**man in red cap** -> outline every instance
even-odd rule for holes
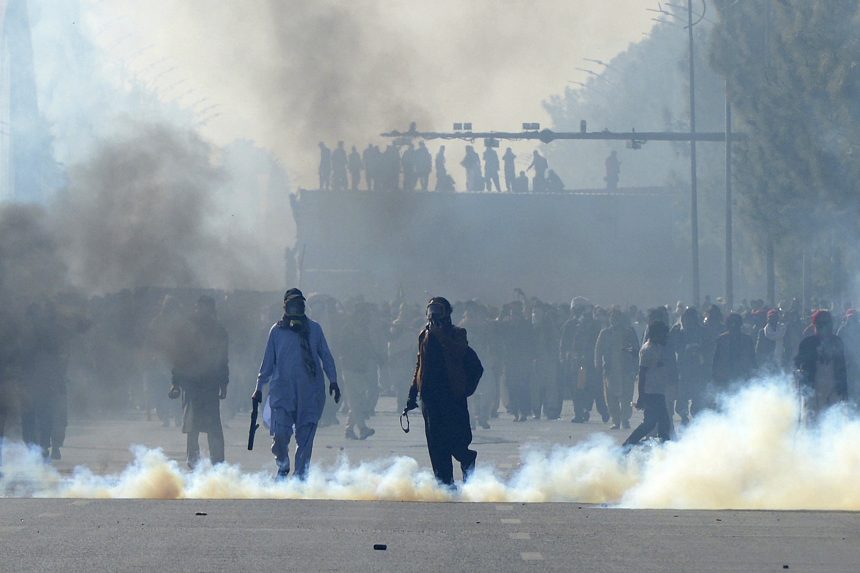
[[[842,341],[833,331],[833,322],[831,312],[824,310],[818,310],[813,315],[814,334],[808,336],[801,342],[795,361],[795,365],[798,371],[801,390],[807,397],[805,407],[808,414],[814,417],[827,408],[847,398],[847,380],[844,347]]]

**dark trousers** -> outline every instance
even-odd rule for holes
[[[576,417],[584,420],[589,418],[591,410],[595,408],[602,418],[609,418],[609,411],[604,394],[603,381],[594,373],[588,371],[587,378],[587,383],[585,388],[575,388],[573,398],[575,414]]]
[[[40,436],[37,421],[36,408],[24,405],[21,415],[21,422],[22,440],[26,445],[31,446],[40,444]]]
[[[644,407],[644,421],[632,432],[623,445],[635,445],[651,432],[656,426],[658,433],[658,437],[663,441],[671,439],[671,422],[667,408],[665,395],[661,394],[645,394],[640,397],[640,402]]]
[[[212,464],[216,464],[224,462],[225,458],[225,449],[223,431],[220,424],[216,431],[208,432],[207,436],[210,458]],[[195,465],[199,459],[200,455],[199,442],[199,432],[189,432],[187,435],[187,460],[190,465]]]
[[[452,456],[459,462],[465,481],[474,468],[477,452],[468,448],[472,440],[469,416],[466,399],[432,402],[422,401],[422,412],[425,423],[425,431],[430,459],[435,477],[441,484],[454,485]]]
[[[26,445],[37,445],[41,448],[43,456],[48,456],[50,448],[59,448],[63,446],[65,438],[67,422],[67,399],[65,386],[62,385],[52,389],[50,396],[39,397],[39,403],[28,402],[24,404],[21,416],[22,439]]]

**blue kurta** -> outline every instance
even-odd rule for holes
[[[256,389],[262,390],[264,384],[271,383],[267,405],[273,410],[282,410],[290,414],[296,426],[318,423],[323,411],[326,393],[323,371],[331,383],[337,383],[337,376],[335,363],[320,325],[308,318],[309,340],[312,357],[316,364],[316,377],[312,379],[306,368],[302,355],[301,339],[299,334],[287,328],[280,328],[277,323],[271,327],[264,356],[258,377]]]

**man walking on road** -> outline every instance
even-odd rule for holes
[[[252,400],[259,403],[262,399],[262,389],[267,383],[271,383],[267,406],[271,412],[270,433],[273,437],[272,452],[275,456],[280,480],[285,478],[290,471],[289,442],[295,431],[297,445],[294,475],[303,480],[309,468],[317,426],[322,414],[325,398],[323,371],[329,380],[329,392],[338,404],[341,394],[337,381],[335,363],[320,325],[307,317],[305,313],[305,298],[300,290],[293,288],[285,292],[284,299],[284,317],[271,328]]]
[[[406,409],[410,410],[418,407],[417,400],[420,394],[425,425],[425,434],[434,475],[441,484],[450,486],[454,484],[452,457],[459,461],[465,481],[474,469],[477,452],[468,448],[472,440],[467,399],[475,390],[483,372],[483,368],[475,352],[469,347],[465,330],[454,326],[451,320],[452,305],[444,298],[436,296],[429,301],[427,308],[428,323],[419,335],[417,364]]]
[[[224,462],[224,438],[220,415],[220,400],[226,399],[229,376],[227,332],[217,319],[215,300],[205,295],[199,298],[193,316],[180,330],[176,343],[176,357],[173,362],[171,387],[169,397],[176,400],[181,394],[184,413],[182,430],[187,436],[187,464],[193,469],[200,457],[199,436],[201,432],[207,434],[210,458],[213,464]]]

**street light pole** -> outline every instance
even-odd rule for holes
[[[691,238],[692,260],[692,306],[698,306],[700,299],[699,246],[698,213],[697,180],[697,164],[695,135],[696,131],[695,100],[694,46],[693,23],[693,11],[692,0],[687,0],[688,24],[689,56],[689,88],[690,110],[690,158],[691,180]]]
[[[732,143],[731,139],[732,125],[732,112],[730,100],[730,86],[728,78],[725,85],[725,125],[726,137],[725,160],[725,289],[726,301],[730,311],[733,307],[733,216],[732,193]]]

